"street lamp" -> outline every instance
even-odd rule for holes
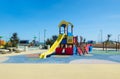
[[[46,35],[46,29],[44,29],[44,45],[45,47],[45,43]]]
[[[120,34],[118,34],[118,42],[119,44],[119,40]]]
[[[39,44],[40,42],[40,31],[39,33]]]
[[[119,46],[119,40],[120,34],[118,34],[118,51],[119,49],[120,44]]]

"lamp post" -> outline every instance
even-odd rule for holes
[[[119,40],[120,34],[118,34],[118,51],[120,46]]]
[[[40,42],[40,31],[39,33],[39,44]]]
[[[44,46],[45,46],[46,34],[46,29],[44,29]]]
[[[120,34],[118,34],[118,42],[119,44],[119,40]]]

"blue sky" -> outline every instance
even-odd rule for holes
[[[70,22],[73,23],[74,27],[74,35],[82,36],[88,40],[93,40],[100,41],[100,30],[104,31],[103,32],[103,40],[107,39],[106,38],[106,34],[112,34],[111,40],[117,40],[118,33],[119,35],[120,33],[120,4],[119,6],[120,2],[119,0],[0,0],[0,26],[1,30],[0,31],[0,35],[3,36],[3,39],[8,40],[8,39],[12,34],[13,32],[17,32],[20,39],[27,39],[32,40],[34,36],[39,36],[39,32],[40,34],[40,40],[43,41],[44,33],[43,33],[45,28],[46,30],[46,35],[48,38],[52,36],[53,35],[58,35],[58,25],[60,21],[65,20]]]

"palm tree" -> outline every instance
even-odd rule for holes
[[[19,42],[18,34],[17,33],[13,33],[12,37],[10,38],[10,42],[11,42],[13,47],[17,47]]]
[[[107,40],[105,41],[106,53],[107,51],[107,46],[110,42],[111,33],[110,35],[109,33],[107,36]]]
[[[108,34],[107,37],[107,42],[111,41],[110,40],[111,34]]]

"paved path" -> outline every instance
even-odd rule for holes
[[[79,64],[0,64],[0,78],[3,79],[120,79],[120,66],[118,63],[117,65],[113,64],[93,64],[95,65],[91,64],[92,65],[86,64],[81,64],[83,65]]]
[[[93,59],[77,59],[79,60],[74,60],[69,63],[72,64],[119,64],[119,63],[111,61],[105,60]]]
[[[21,55],[29,54],[40,53],[48,51],[46,50],[31,50],[27,51],[19,53],[11,52],[13,53],[4,54],[0,54],[0,57],[12,56]]]

